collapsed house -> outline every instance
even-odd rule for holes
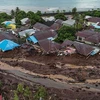
[[[61,45],[53,41],[46,39],[42,40],[41,40],[38,42],[44,54],[45,52],[46,54],[58,52],[61,47]]]
[[[61,45],[62,48],[64,48],[63,53],[66,55],[76,53],[78,53],[85,56],[94,55],[98,53],[100,51],[99,48],[95,47],[82,43],[68,40],[65,40]]]

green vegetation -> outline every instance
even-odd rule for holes
[[[11,12],[9,16],[7,13],[0,13],[0,25],[4,26],[1,24],[1,23],[5,21],[12,20],[10,19],[15,18],[15,20],[17,27],[20,27],[21,25],[21,21],[20,20],[27,17],[30,19],[31,23],[31,25],[35,24],[37,22],[42,22],[40,23],[44,22],[44,21],[41,16],[41,14],[42,16],[41,11],[38,11],[35,13],[31,11],[30,11],[26,13],[25,11],[21,10],[17,7],[16,10],[11,10]]]
[[[62,13],[59,13],[54,16],[56,20],[57,19],[67,20],[66,16]]]
[[[85,12],[85,16],[86,15],[97,17],[100,17],[100,9],[94,10],[93,8],[92,11],[89,11]]]
[[[9,20],[11,20],[12,16],[11,18],[11,15],[9,15],[6,13],[0,13],[0,25],[2,26],[3,25],[2,22]]]
[[[65,39],[74,40],[75,38],[76,29],[73,27],[67,26],[63,26],[59,29],[61,30],[58,30],[58,37],[54,40],[57,42],[63,42]]]
[[[21,98],[24,100],[33,100],[32,92],[30,90],[28,86],[25,87],[24,85],[20,83],[21,84],[18,84],[17,88],[14,92],[14,100],[18,100],[22,99]],[[20,98],[20,99],[19,99],[19,98]]]
[[[34,97],[35,100],[47,100],[46,97],[47,97],[47,93],[44,87],[39,87]]]
[[[84,27],[84,15],[83,14],[79,14],[77,13],[74,17],[75,21],[76,21],[74,26],[77,31],[80,30],[82,30]]]
[[[74,17],[77,13],[77,8],[76,7],[72,9],[72,13]]]

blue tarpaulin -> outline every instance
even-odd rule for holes
[[[39,41],[33,36],[31,36],[26,39],[33,42],[33,43],[37,43]]]
[[[16,47],[20,46],[20,45],[10,40],[4,39],[6,40],[2,40],[0,43],[0,48],[3,52],[14,49]]]
[[[7,26],[11,24],[11,22],[10,22],[9,21],[4,24]]]

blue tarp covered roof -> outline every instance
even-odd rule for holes
[[[20,45],[10,40],[4,39],[6,40],[2,40],[0,43],[0,48],[3,52],[6,51],[14,49],[14,48],[19,46]]]
[[[7,26],[12,23],[10,22],[6,22],[5,25]]]
[[[34,36],[31,36],[26,39],[35,43],[39,42],[38,41]]]

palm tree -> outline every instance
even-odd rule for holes
[[[15,11],[13,10],[11,10],[11,15],[14,19],[15,13]]]
[[[75,15],[77,14],[77,8],[76,7],[72,9],[72,14]]]
[[[63,10],[63,13],[67,12],[65,11],[67,10]]]
[[[16,7],[16,13],[18,13],[20,11],[19,7]]]

